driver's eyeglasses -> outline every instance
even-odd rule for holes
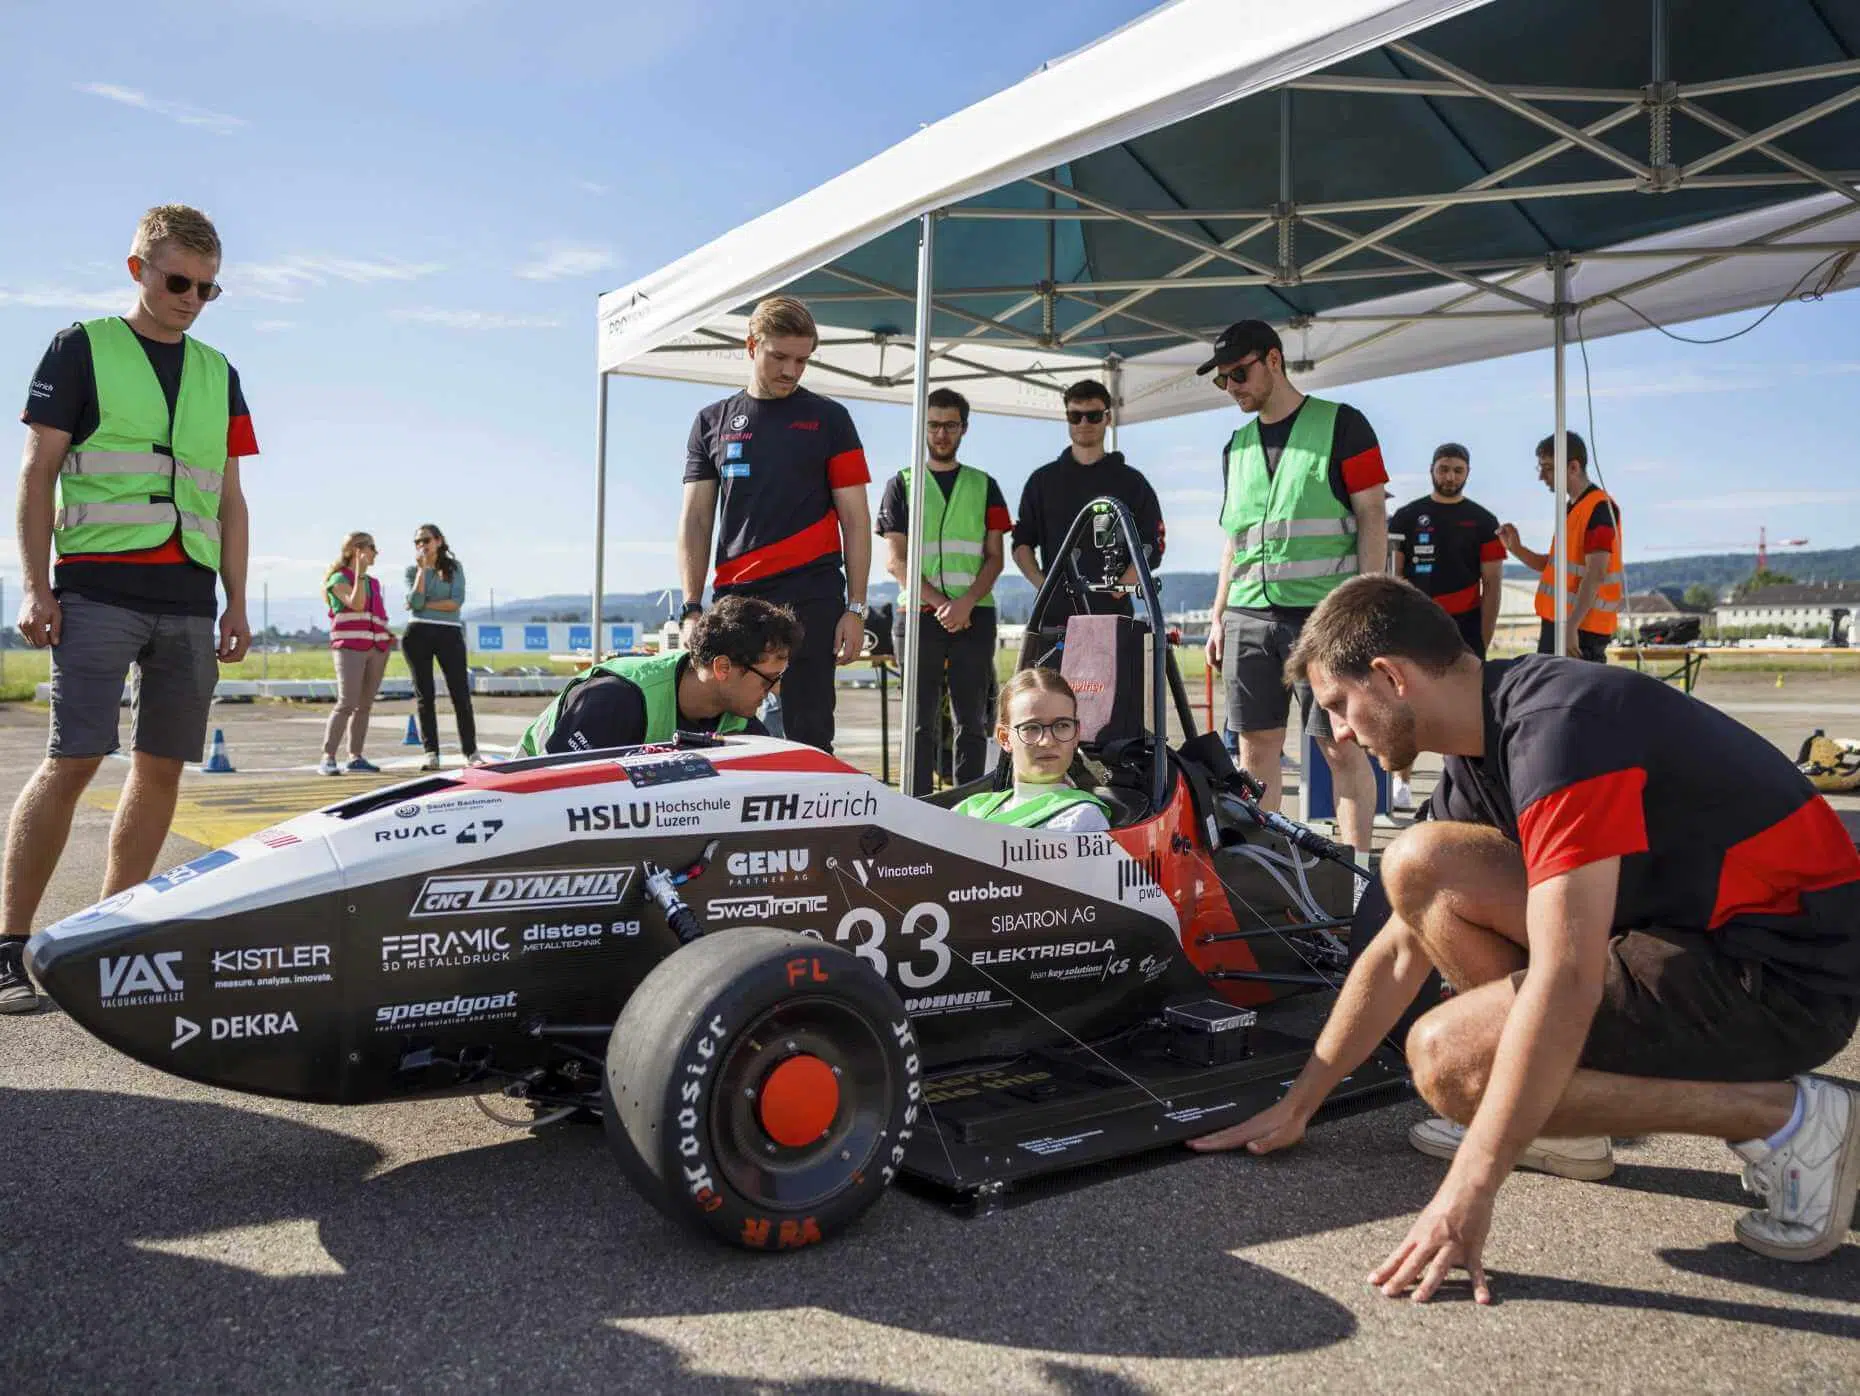
[[[765,673],[755,665],[745,665],[744,668],[763,682],[767,690],[771,692],[781,683],[785,675],[787,666],[772,676]]]
[[[218,298],[224,287],[212,280],[196,280],[179,274],[164,272],[151,263],[149,268],[162,278],[162,284],[169,293],[179,297],[196,288],[202,302],[210,302]]]
[[[1217,390],[1225,391],[1230,381],[1244,381],[1249,374],[1251,367],[1260,362],[1260,358],[1256,357],[1228,368],[1216,372],[1212,381]]]
[[[1066,419],[1069,424],[1076,425],[1084,423],[1099,424],[1104,421],[1109,409],[1091,409],[1089,410],[1067,410]]]
[[[1076,719],[1067,717],[1046,722],[1030,721],[1015,724],[1012,729],[1023,744],[1031,746],[1039,744],[1045,734],[1049,734],[1056,743],[1070,742],[1078,735],[1079,725]]]

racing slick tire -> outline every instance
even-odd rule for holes
[[[674,1221],[750,1250],[783,1251],[817,1243],[847,1226],[874,1204],[901,1167],[922,1103],[919,1052],[904,1006],[890,986],[850,953],[809,936],[776,928],[744,928],[706,936],[678,950],[655,967],[629,999],[610,1038],[605,1064],[606,1131],[623,1170],[647,1199]]]

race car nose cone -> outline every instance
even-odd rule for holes
[[[800,1148],[815,1143],[826,1133],[838,1113],[840,1097],[839,1083],[831,1067],[819,1057],[804,1053],[787,1058],[771,1071],[760,1094],[758,1107],[761,1123],[770,1138],[783,1147]]]

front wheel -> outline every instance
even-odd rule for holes
[[[798,932],[757,927],[714,934],[682,948],[660,963],[634,991],[617,1023],[606,1054],[607,1133],[624,1170],[653,1204],[672,1219],[748,1249],[776,1252],[814,1244],[850,1224],[875,1202],[901,1166],[921,1108],[920,1061],[911,1025],[895,992],[851,954]]]

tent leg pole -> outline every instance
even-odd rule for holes
[[[604,553],[607,464],[607,432],[609,377],[604,371],[598,377],[596,425],[597,446],[595,504],[594,573],[591,601],[590,663],[598,662],[601,657],[602,608],[604,589]]]
[[[1567,575],[1570,565],[1567,534],[1568,491],[1567,394],[1566,349],[1569,310],[1568,253],[1552,253],[1553,298],[1554,450],[1554,529],[1552,568],[1556,583],[1554,590],[1554,638],[1557,655],[1567,654],[1570,625],[1581,618],[1570,617]]]
[[[900,790],[907,795],[914,794],[916,777],[915,733],[920,719],[917,700],[921,610],[917,602],[923,563],[923,516],[926,481],[927,400],[931,345],[935,213],[927,213],[921,218],[916,290],[914,351],[914,386],[911,449],[913,465],[908,502],[907,565],[897,604],[906,619],[904,645],[900,655],[902,687]]]
[[[1122,402],[1122,375],[1120,358],[1113,356],[1105,361],[1106,383],[1111,399],[1108,405],[1111,410],[1106,440],[1107,451],[1118,451],[1118,439]]]

